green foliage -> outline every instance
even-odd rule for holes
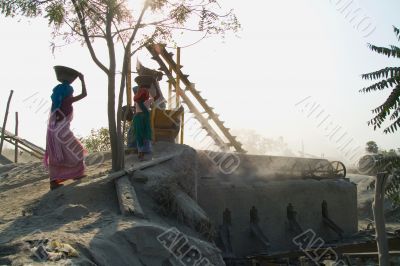
[[[392,78],[399,77],[400,75],[400,67],[388,67],[381,70],[374,72],[366,74],[363,74],[362,77],[363,79],[370,80],[384,78]],[[359,91],[365,92],[367,92],[363,90],[361,90]]]
[[[189,10],[185,5],[179,5],[171,11],[170,16],[171,18],[175,19],[178,24],[181,25],[187,20],[191,12],[190,8]]]
[[[400,52],[397,47],[391,46],[391,48],[381,47],[376,46],[371,44],[368,44],[368,46],[371,50],[376,52],[380,54],[387,55],[385,56],[391,57],[400,58]]]
[[[390,124],[382,131],[385,133],[393,133],[400,128],[400,67],[388,67],[377,71],[361,75],[364,80],[371,80],[384,79],[368,87],[361,89],[360,92],[367,93],[374,91],[392,88],[392,91],[384,103],[371,111],[375,115],[372,119],[368,121],[368,125],[373,126],[374,130],[381,127],[385,121],[389,120]],[[380,47],[369,44],[369,48],[373,51],[390,57],[400,58],[400,48],[392,45],[388,48],[384,47]],[[394,26],[394,31],[400,42],[400,30]]]
[[[172,35],[176,31],[188,30],[194,32],[202,32],[208,34],[223,34],[229,31],[237,32],[240,28],[240,24],[235,14],[231,11],[219,14],[217,10],[222,10],[218,2],[214,0],[177,0],[173,1],[161,0],[147,0],[145,7],[149,7],[149,15],[139,23],[135,16],[129,1],[121,0],[44,0],[40,1],[30,0],[20,0],[8,1],[0,0],[0,13],[6,16],[22,16],[33,17],[41,15],[48,19],[50,25],[54,27],[54,36],[61,36],[64,41],[71,39],[79,39],[84,43],[86,34],[92,42],[96,37],[104,40],[108,37],[127,43],[137,27],[141,32],[132,44],[140,48],[145,41],[161,42],[172,41]],[[142,7],[136,2],[136,12]]]
[[[374,172],[378,173],[381,172],[387,172],[389,176],[385,191],[385,196],[392,201],[394,206],[399,207],[400,205],[400,148],[397,149],[397,153],[395,149],[383,150],[379,151],[379,156],[374,157],[377,159],[376,163],[374,167]],[[369,153],[370,152],[378,154],[378,145],[373,141],[368,141],[366,149]],[[375,179],[369,186],[370,190],[375,188]]]
[[[40,14],[41,14],[41,1],[29,0],[12,0],[14,1],[6,0],[0,0],[0,12],[6,16],[14,17],[15,16],[19,15],[29,17],[34,17]]]
[[[368,141],[366,144],[366,150],[367,152],[377,154],[379,149],[378,150],[378,146],[376,142],[374,141]]]
[[[63,4],[60,2],[54,2],[47,6],[46,9],[46,13],[48,13],[44,16],[49,20],[49,24],[53,24],[57,27],[58,27],[62,25],[64,21],[65,11]]]
[[[89,153],[95,152],[110,151],[111,149],[111,144],[110,140],[109,129],[105,127],[101,127],[101,128],[96,130],[92,128],[90,135],[86,136],[87,137],[80,138],[80,140]],[[128,142],[127,141],[127,133],[128,129],[125,130],[124,139],[124,143]]]
[[[110,151],[111,147],[109,132],[108,128],[103,127],[97,130],[92,129],[90,135],[81,139],[81,142],[90,153],[95,152],[106,151]]]
[[[384,171],[389,173],[389,179],[386,188],[385,192],[385,196],[392,201],[395,206],[400,206],[400,156],[396,154],[395,150],[391,150],[384,153],[381,159],[377,162],[378,172]],[[374,187],[374,184],[371,184],[371,187]]]
[[[146,0],[150,7],[152,11],[160,10],[162,8],[167,4],[167,0]]]
[[[93,132],[92,136],[85,140],[89,150],[109,149],[108,142],[111,140],[113,170],[120,170],[123,166],[122,142],[118,140],[123,138],[120,122],[122,117],[121,112],[125,87],[125,80],[128,69],[128,59],[149,43],[174,43],[173,38],[174,34],[190,31],[199,33],[198,37],[193,43],[203,39],[208,35],[216,34],[222,35],[228,32],[236,32],[241,28],[238,20],[233,12],[224,13],[216,0],[149,0],[143,1],[107,0],[0,0],[0,14],[11,17],[16,16],[25,16],[29,17],[42,16],[48,19],[49,24],[53,29],[53,41],[51,45],[52,49],[77,41],[86,46],[94,63],[107,75],[108,112],[110,140],[105,139],[104,130],[100,132]],[[116,81],[116,73],[120,73],[119,78],[119,89],[117,107],[115,101]],[[123,50],[123,60],[117,60],[118,50]],[[97,47],[106,47],[107,51],[96,52]],[[94,40],[99,45],[93,46]],[[103,54],[108,54],[105,60]],[[58,44],[61,39],[62,44]]]

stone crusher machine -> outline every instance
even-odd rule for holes
[[[165,45],[151,44],[146,47],[160,67],[159,69],[167,76],[169,84],[188,109],[200,123],[203,128],[222,152],[199,151],[199,174],[197,184],[197,202],[209,217],[213,232],[213,239],[223,253],[226,260],[242,258],[253,255],[299,249],[295,241],[296,237],[305,232],[313,232],[316,238],[320,237],[327,242],[338,242],[357,232],[358,227],[357,212],[357,187],[346,178],[346,169],[342,162],[320,159],[247,155],[241,144],[230,132],[214,111],[182,71],[179,56],[175,63],[172,53],[167,52]],[[166,112],[160,110],[153,114],[154,125],[157,138],[161,136],[160,130],[166,132],[170,126],[170,141],[174,140],[181,125],[173,125],[168,122]],[[186,88],[180,88],[180,81]]]

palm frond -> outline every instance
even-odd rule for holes
[[[400,67],[387,67],[383,69],[381,69],[381,70],[365,74],[362,75],[362,78],[366,80],[373,80],[390,77],[391,78],[396,77],[400,77]]]
[[[394,51],[398,53],[400,52],[400,48],[396,46],[392,45],[389,45],[390,48]]]
[[[400,117],[398,117],[398,119],[389,126],[388,127],[384,129],[384,133],[386,134],[390,133],[394,133],[399,128],[400,130]]]
[[[400,41],[400,29],[396,28],[398,27],[393,26],[394,30],[395,33],[399,41]]]
[[[368,44],[368,46],[371,50],[376,52],[380,54],[387,55],[385,56],[391,57],[389,56],[400,58],[400,52],[389,48],[376,46],[371,44]]]
[[[400,107],[397,107],[397,108],[392,114],[390,117],[390,120],[394,120],[399,117],[400,113]]]
[[[391,86],[400,84],[400,77],[392,77],[386,80],[383,80],[372,85],[368,87],[366,87],[360,90],[359,92],[369,92],[378,90],[382,90],[386,88],[393,87]]]
[[[384,103],[380,106],[371,111],[374,113],[377,113],[377,115],[367,122],[369,126],[370,125],[374,127],[374,130],[381,127],[382,124],[393,109],[397,109],[399,105],[400,101],[400,85],[397,85],[392,91],[391,93]],[[387,129],[385,129],[386,133],[388,133]]]

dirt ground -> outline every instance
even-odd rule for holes
[[[159,207],[147,193],[138,186],[138,197],[147,215],[146,219],[127,217],[120,215],[114,182],[104,182],[103,176],[107,175],[111,167],[110,154],[105,154],[99,157],[92,156],[88,159],[87,176],[79,181],[68,181],[64,187],[53,191],[49,190],[48,174],[41,162],[34,162],[14,164],[0,166],[0,265],[43,265],[41,260],[36,256],[37,243],[47,243],[54,240],[63,243],[71,244],[79,253],[78,257],[66,256],[56,261],[46,261],[47,265],[180,265],[180,261],[157,241],[157,237],[169,228],[175,228],[191,237],[192,241],[214,265],[223,265],[219,251],[209,243],[205,242],[195,231],[182,224],[172,217],[164,217],[157,211]],[[373,177],[349,174],[350,181],[358,184],[358,204],[360,223],[360,229],[366,227],[372,217],[371,206],[373,193],[367,188]],[[155,148],[155,158],[172,152],[176,152],[172,146],[161,146]],[[139,164],[135,155],[127,155],[126,160],[126,167]],[[388,222],[388,227],[394,230],[399,226],[396,216]],[[166,170],[162,168],[151,170],[161,172]],[[386,205],[390,209],[390,201]]]
[[[0,265],[42,265],[43,261],[37,257],[37,246],[42,244],[47,245],[52,241],[69,244],[80,253],[78,257],[66,256],[53,262],[46,260],[47,265],[180,265],[179,259],[175,256],[158,241],[158,237],[172,228],[188,236],[190,242],[202,251],[202,255],[215,265],[223,264],[222,258],[218,249],[201,239],[200,235],[172,217],[160,215],[159,208],[152,198],[142,189],[140,184],[136,187],[139,199],[146,215],[145,219],[121,216],[114,182],[106,182],[104,178],[111,167],[110,154],[98,157],[90,157],[86,172],[87,176],[79,181],[67,181],[63,187],[50,192],[48,174],[41,162],[33,162],[0,166],[0,197],[1,201],[0,216]],[[181,152],[172,146],[164,147],[161,143],[155,150],[154,158],[173,152]],[[137,160],[135,155],[127,155],[126,160],[126,167],[140,164]],[[163,168],[155,168],[151,170],[162,175]]]

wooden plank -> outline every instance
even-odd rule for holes
[[[184,223],[185,223],[190,227],[194,229],[208,239],[211,235],[211,230],[212,226],[208,216],[206,212],[201,208],[195,200],[194,200],[187,194],[178,188],[176,187],[172,190],[173,198],[178,210],[178,217],[182,218]]]
[[[15,112],[15,136],[18,136],[18,127],[19,123],[18,116],[18,112]],[[18,140],[15,140],[15,145],[14,162],[17,163],[18,161]]]
[[[102,180],[106,182],[116,181],[117,180],[122,177],[126,175],[132,175],[135,171],[144,169],[155,166],[162,163],[170,160],[176,156],[176,154],[172,154],[164,156],[155,159],[151,161],[147,161],[139,163],[136,165],[130,168],[111,173],[105,176],[101,177],[100,176],[97,180],[101,181]]]
[[[140,218],[145,218],[145,216],[142,208],[137,197],[134,187],[129,180],[129,176],[125,175],[123,177],[116,179],[115,183],[121,214],[126,216],[133,215]]]
[[[41,154],[37,153],[34,149],[33,151],[28,149],[28,148],[22,145],[20,144],[22,143],[18,143],[18,148],[26,152],[30,155],[35,157],[39,159],[43,159],[43,154]],[[16,141],[14,138],[10,138],[6,137],[5,140],[7,142],[13,145],[15,145]]]
[[[130,168],[126,169],[126,173],[129,175],[133,174],[135,171],[140,170],[141,170],[154,166],[170,160],[177,156],[175,155],[177,154],[172,154],[164,156],[155,159],[151,161],[148,161],[142,162]]]
[[[0,154],[2,154],[2,150],[4,141],[5,131],[7,121],[9,110],[11,99],[14,91],[12,90],[11,89],[7,103],[6,110],[4,118],[3,123],[1,134],[0,147]]]
[[[39,154],[43,157],[45,150],[42,148],[20,137],[16,136],[12,133],[4,129],[5,134],[5,138],[11,139],[15,141],[16,140],[18,140],[19,144],[19,147],[24,146]],[[0,130],[3,130],[2,126],[1,128],[0,126]]]

